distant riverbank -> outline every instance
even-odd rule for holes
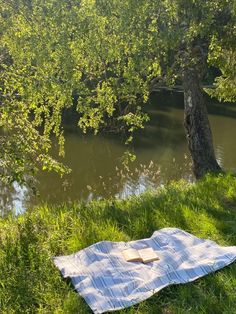
[[[183,180],[172,183],[162,188],[122,200],[115,199],[94,201],[87,203],[83,202],[52,206],[42,205],[17,217],[9,216],[5,219],[0,219],[0,305],[1,313],[48,313],[87,314],[92,313],[85,303],[74,291],[68,282],[64,281],[51,261],[52,256],[70,254],[101,240],[124,241],[149,237],[155,230],[165,227],[178,227],[194,234],[199,237],[212,239],[223,245],[236,245],[236,178],[231,175],[221,175],[217,177],[209,176],[194,185]],[[230,313],[235,313],[236,303],[236,262],[230,266],[214,274],[209,275],[193,283],[183,285],[168,287],[148,300],[132,308],[118,312],[127,314],[168,313],[174,314],[181,313]]]

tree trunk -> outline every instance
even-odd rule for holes
[[[206,173],[212,172],[216,173],[222,171],[216,159],[214,151],[212,136],[210,125],[208,118],[206,106],[204,99],[203,93],[203,89],[200,87],[198,75],[196,69],[190,69],[185,69],[183,75],[184,99],[185,106],[184,115],[184,125],[186,132],[187,140],[193,163],[193,171],[196,178],[199,179],[203,177]]]

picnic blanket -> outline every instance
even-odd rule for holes
[[[100,313],[117,310],[128,307],[146,299],[165,287],[174,284],[187,283],[224,267],[236,260],[236,246],[224,247],[218,245],[212,241],[198,238],[182,230],[175,228],[165,228],[154,232],[150,238],[127,242],[113,242],[105,241],[99,242],[76,253],[71,255],[65,256],[54,257],[54,262],[61,272],[64,277],[70,277],[75,288],[79,294],[83,297],[94,313]],[[156,252],[161,260],[144,264],[140,262],[126,262],[122,254],[122,250],[129,248],[141,249],[147,247],[152,247]]]

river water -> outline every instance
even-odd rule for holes
[[[129,195],[138,194],[149,188],[155,188],[172,180],[183,178],[192,181],[191,165],[183,127],[183,94],[162,92],[154,95],[146,108],[150,116],[150,120],[145,129],[138,132],[131,149],[136,155],[136,160],[126,168],[122,165],[122,157],[127,149],[119,135],[83,135],[74,129],[66,132],[65,151],[65,157],[64,161],[73,171],[62,179],[56,173],[40,173],[37,178],[38,196],[34,196],[25,189],[15,185],[15,189],[7,199],[12,201],[8,208],[14,206],[18,213],[23,211],[27,208],[39,203],[46,202],[50,204],[57,204],[62,202],[97,199],[107,197],[125,197]],[[220,164],[225,170],[236,171],[236,142],[234,137],[236,133],[236,104],[221,104],[208,99],[208,109],[217,159]]]

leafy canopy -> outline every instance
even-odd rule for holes
[[[221,74],[215,81],[216,89],[208,92],[222,100],[235,101],[236,97],[235,84],[235,36],[236,32],[235,19],[236,8],[235,1],[225,0],[202,1],[198,0],[162,0],[158,1],[144,0],[45,0],[0,0],[0,120],[1,132],[0,171],[1,179],[7,182],[18,181],[23,183],[26,174],[34,172],[39,168],[54,170],[63,173],[69,170],[50,156],[51,140],[52,135],[58,139],[59,156],[64,154],[64,140],[62,122],[62,111],[76,103],[76,108],[79,114],[78,126],[85,132],[93,128],[96,133],[112,119],[127,129],[129,133],[128,142],[132,140],[133,132],[144,125],[148,118],[142,111],[142,104],[147,103],[152,80],[158,78],[170,85],[181,78],[182,68],[199,65],[204,60],[220,70]]]

